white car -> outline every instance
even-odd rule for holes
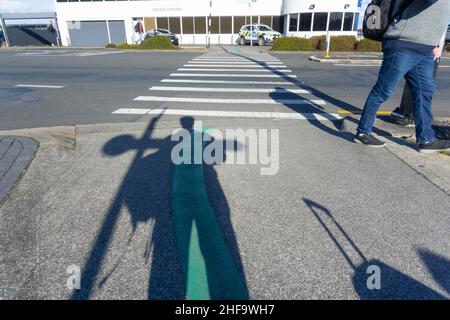
[[[275,39],[281,37],[281,34],[273,29],[266,25],[258,24],[251,24],[242,26],[239,35],[239,44],[244,45],[248,43],[258,43],[259,46],[263,46],[267,44],[273,43]]]

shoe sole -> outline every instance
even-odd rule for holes
[[[355,138],[354,137],[354,142],[355,142],[362,145],[374,148],[380,148],[385,147],[386,144],[384,142],[383,145],[375,145],[365,144],[361,141]]]
[[[419,153],[426,154],[438,153],[446,151],[449,151],[450,149],[450,148],[446,148],[448,149],[431,150],[425,149],[419,149]]]

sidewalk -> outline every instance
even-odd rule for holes
[[[40,141],[40,147],[34,160],[13,193],[0,208],[0,298],[36,299],[184,299],[186,292],[184,272],[189,271],[188,281],[209,281],[210,295],[219,297],[220,277],[226,277],[228,285],[254,299],[361,299],[370,298],[359,278],[366,276],[366,263],[379,263],[387,276],[382,293],[385,298],[448,298],[446,275],[450,269],[448,260],[450,188],[450,158],[441,154],[423,156],[401,139],[387,135],[387,149],[375,150],[350,142],[355,119],[348,117],[343,123],[258,120],[205,120],[203,124],[215,128],[264,128],[280,130],[280,173],[275,176],[260,176],[260,165],[220,165],[203,167],[203,177],[198,175],[198,167],[173,168],[170,158],[172,148],[171,135],[180,125],[178,121],[169,121],[95,125],[1,132],[2,136],[27,135]],[[69,266],[80,266],[82,290],[72,292],[66,286]],[[201,219],[183,229],[184,214],[194,207],[213,220],[202,226]],[[185,270],[180,257],[190,259]],[[196,198],[198,192],[206,191],[208,195]],[[197,274],[206,267],[207,273]]]

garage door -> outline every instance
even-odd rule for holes
[[[68,23],[71,46],[104,46],[109,43],[121,43],[125,42],[125,28],[124,21],[109,21],[107,26],[107,21],[73,21]],[[109,28],[109,36],[108,33],[108,26]]]

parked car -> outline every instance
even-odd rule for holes
[[[242,26],[239,35],[239,44],[244,45],[248,43],[256,43],[260,46],[264,46],[264,45],[273,43],[275,39],[281,37],[281,34],[273,29],[266,25],[258,24],[252,24]]]
[[[173,45],[179,45],[179,40],[177,36],[169,31],[170,30],[163,29],[157,28],[159,29],[154,29],[147,32],[144,38],[144,40],[147,40],[155,36],[164,36],[169,37]]]
[[[446,46],[448,44],[450,44],[450,26],[449,24],[447,31],[445,42]]]

